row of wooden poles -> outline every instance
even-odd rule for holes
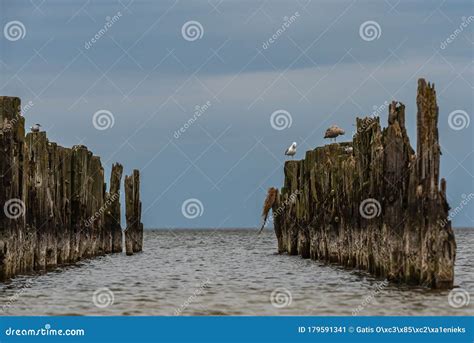
[[[104,171],[100,158],[94,155],[83,145],[65,148],[49,141],[45,132],[32,132],[25,135],[25,119],[20,113],[20,99],[15,97],[0,97],[0,206],[0,281],[19,274],[37,270],[43,270],[63,264],[72,263],[85,258],[111,253],[125,252],[129,255],[141,251],[143,243],[143,226],[141,222],[140,175],[138,170],[134,170],[131,175],[125,176],[124,189],[126,226],[122,229],[120,196],[123,168],[120,164],[113,164],[108,190],[105,182]]]

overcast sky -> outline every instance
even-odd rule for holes
[[[440,137],[442,148],[442,176],[447,178],[449,202],[454,209],[466,195],[474,191],[473,123],[467,124],[473,114],[473,51],[474,13],[472,1],[258,1],[254,0],[200,1],[8,1],[2,0],[0,11],[1,25],[4,30],[0,40],[0,94],[21,96],[28,126],[39,121],[47,131],[50,139],[66,146],[83,143],[101,157],[108,176],[112,162],[120,161],[128,174],[134,167],[142,172],[143,221],[146,227],[255,227],[258,223],[266,189],[271,186],[281,187],[283,180],[284,149],[293,141],[299,142],[297,158],[302,158],[305,151],[324,144],[323,133],[329,125],[336,123],[346,129],[348,140],[356,116],[369,115],[386,102],[396,99],[406,104],[408,128],[412,144],[416,144],[415,125],[417,79],[422,76],[436,84],[440,111]],[[469,203],[467,208],[453,218],[454,226],[474,226],[474,203]],[[192,212],[193,206],[183,213],[183,204],[198,203],[198,213]],[[453,111],[463,121],[449,124],[448,117]],[[270,122],[274,111],[288,121]],[[384,126],[388,120],[384,109],[380,114]]]

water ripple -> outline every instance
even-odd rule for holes
[[[472,315],[473,304],[457,309],[450,307],[447,299],[448,291],[435,291],[425,288],[389,285],[374,293],[382,281],[364,273],[327,265],[293,256],[275,254],[276,240],[272,232],[267,231],[257,239],[255,230],[151,230],[145,232],[144,252],[133,256],[117,254],[100,257],[57,269],[51,273],[20,276],[0,286],[0,305],[6,315],[245,315],[351,315],[358,306],[363,305],[360,315]],[[466,290],[474,290],[472,270],[474,230],[457,229],[456,236],[458,246],[455,284]],[[108,289],[113,295],[113,303],[103,309],[94,305],[93,296],[98,289]],[[271,296],[276,289],[288,291],[288,306],[278,307],[272,305]],[[376,294],[368,301],[363,302],[371,294]]]

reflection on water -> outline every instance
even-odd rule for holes
[[[351,315],[356,312],[360,315],[472,315],[474,299],[469,306],[456,309],[447,304],[449,291],[440,291],[387,284],[364,273],[327,265],[293,256],[275,254],[276,242],[273,232],[267,231],[257,239],[255,230],[151,230],[145,232],[144,252],[130,257],[122,254],[116,254],[85,261],[40,275],[20,276],[0,286],[0,313],[2,305],[6,315],[295,315]],[[474,229],[455,229],[458,247],[455,284],[466,290],[473,290],[472,270],[474,234]]]

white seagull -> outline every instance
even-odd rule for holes
[[[353,147],[349,146],[350,147],[345,147],[344,150],[346,153],[352,153],[353,151]]]
[[[288,149],[286,149],[285,154],[286,155],[293,157],[296,153],[296,149],[297,143],[295,142],[294,141]]]
[[[41,127],[41,125],[37,123],[38,124],[35,124],[30,128],[31,132],[39,132]]]

